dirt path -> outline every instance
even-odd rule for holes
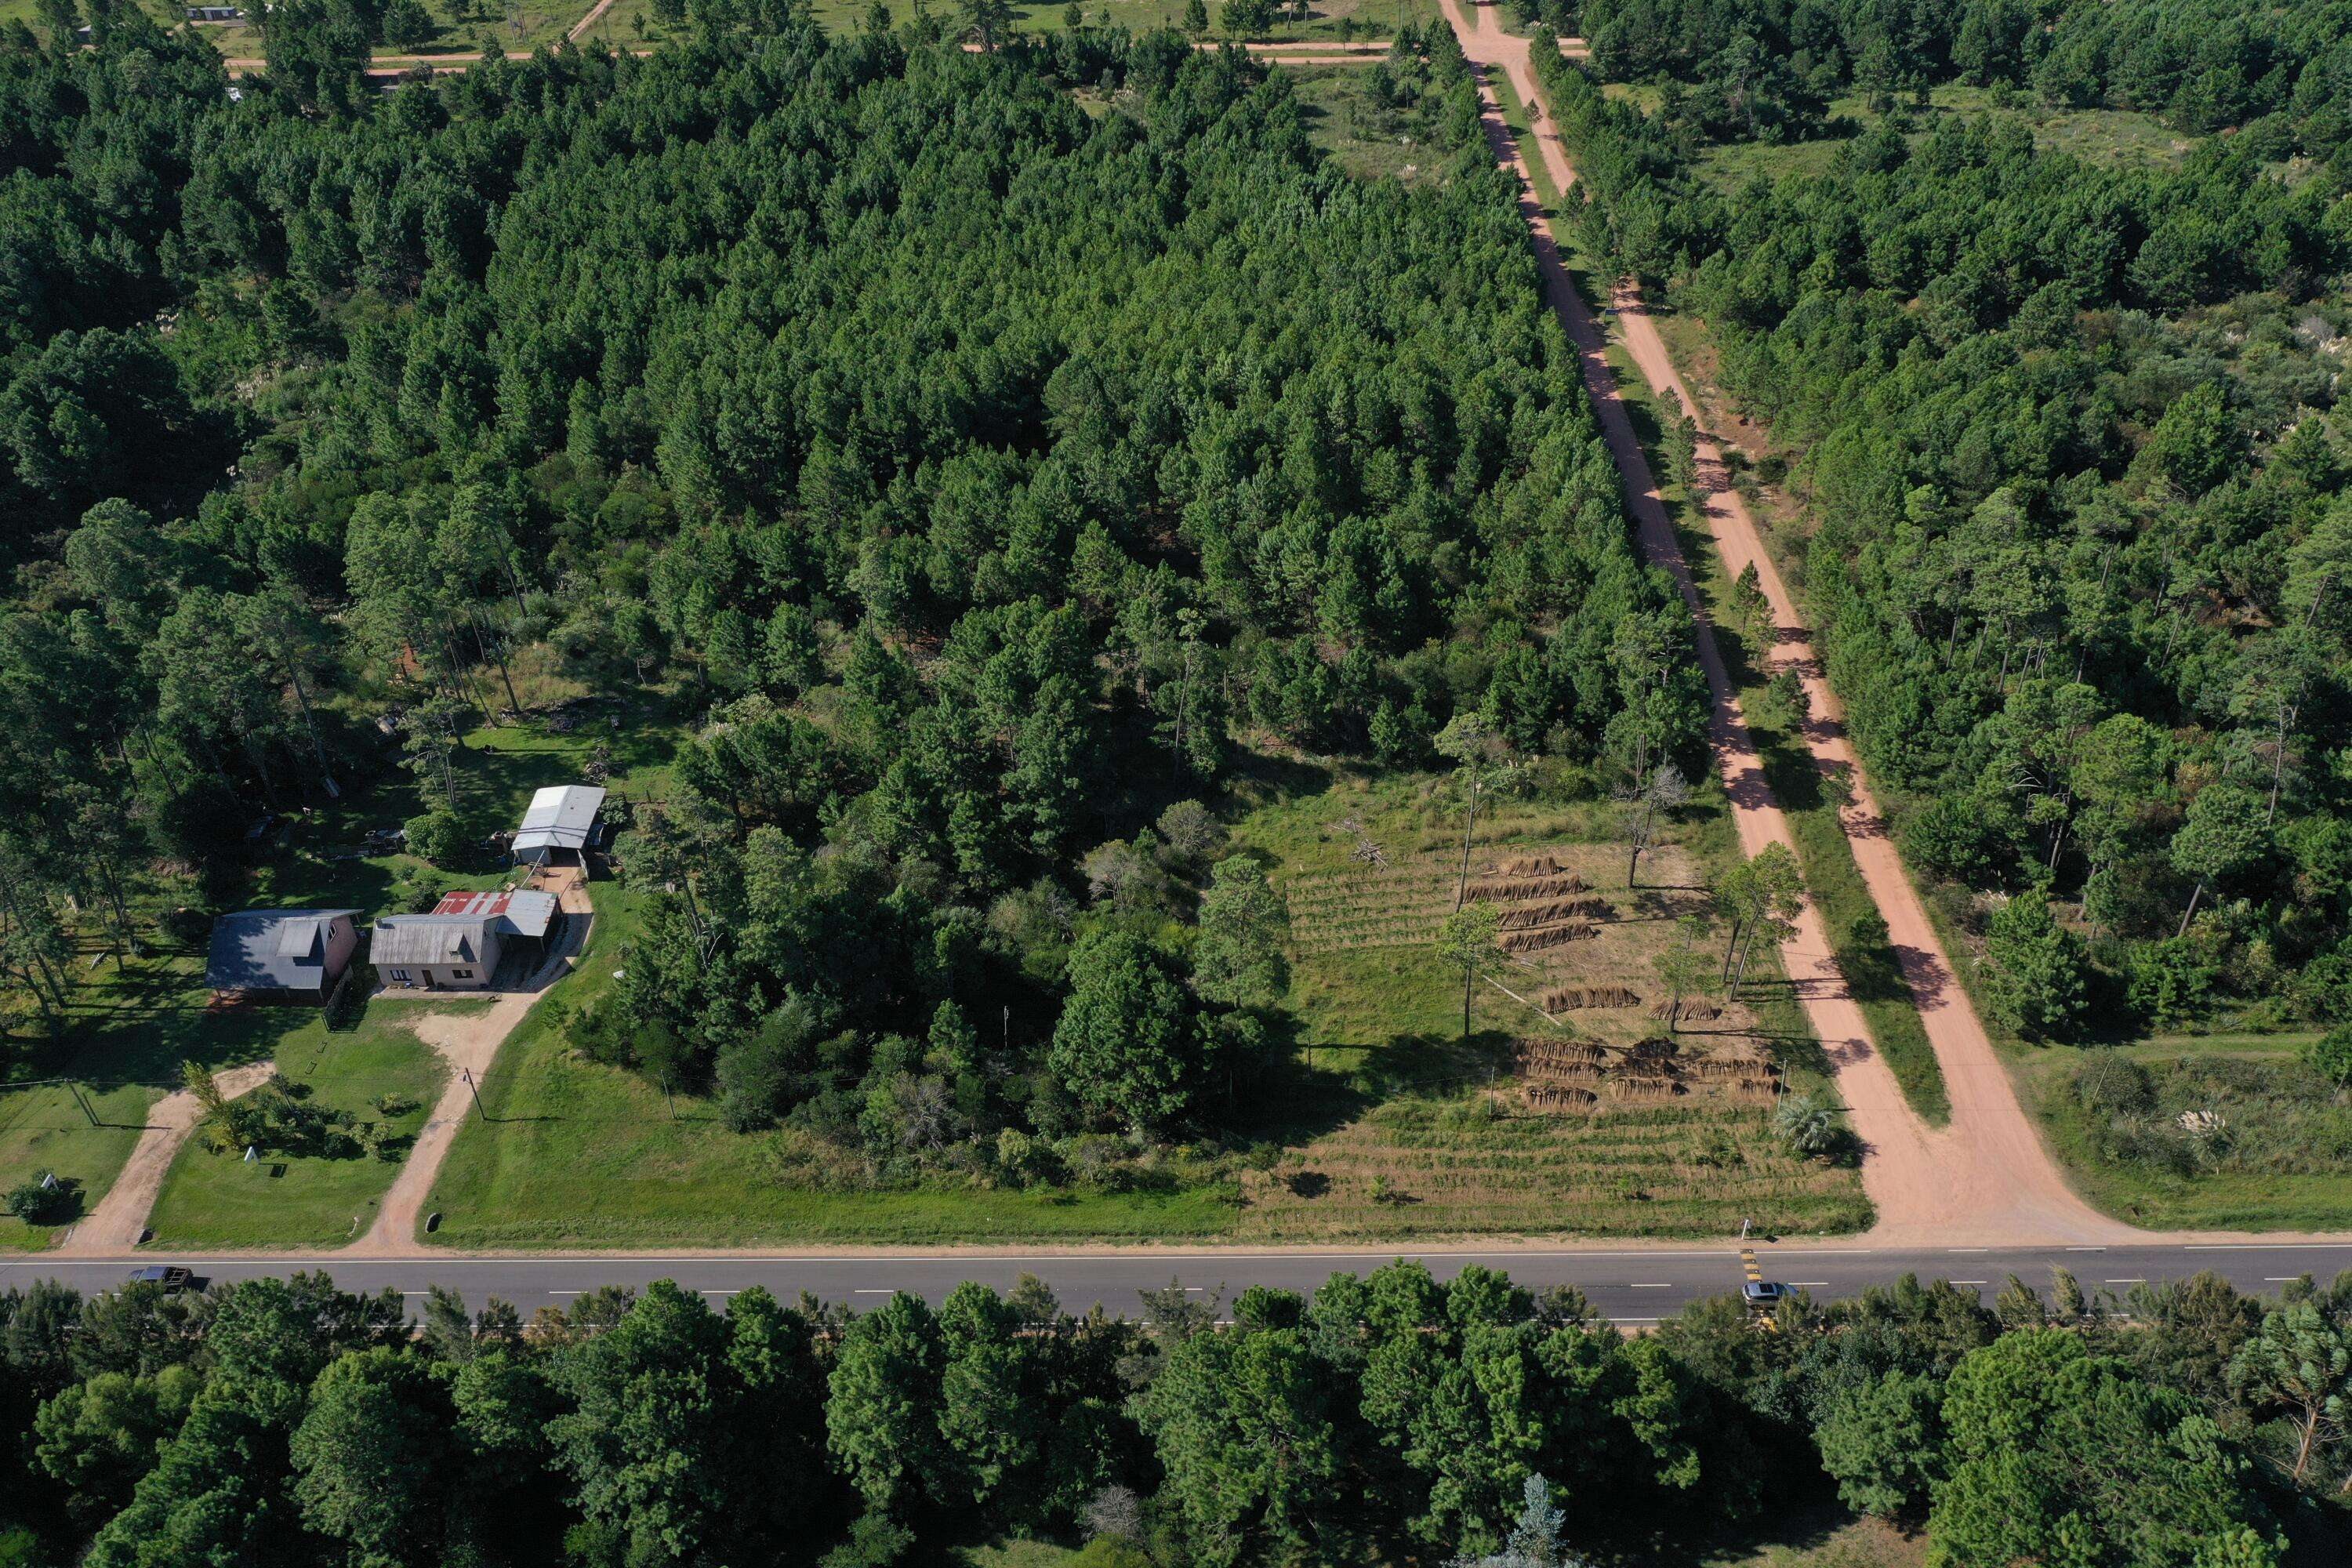
[[[491,1067],[501,1046],[546,991],[575,965],[593,916],[584,882],[574,869],[554,872],[537,885],[555,893],[566,918],[562,942],[520,990],[499,994],[487,1010],[464,1016],[431,1015],[415,1021],[416,1036],[440,1054],[451,1076],[383,1199],[369,1229],[340,1255],[362,1258],[405,1256],[417,1251],[419,1229],[437,1173],[474,1103],[467,1076],[478,1081]]]
[[[1717,548],[1733,575],[1755,561],[1778,626],[1778,647],[1768,662],[1799,669],[1815,718],[1805,737],[1817,765],[1852,783],[1853,804],[1842,816],[1858,867],[1885,919],[1947,1082],[1953,1110],[1948,1128],[1931,1131],[1909,1110],[1833,963],[1818,912],[1809,906],[1782,955],[1803,1006],[1830,1057],[1864,1146],[1864,1184],[1879,1213],[1874,1243],[2133,1239],[2142,1234],[2097,1214],[2071,1190],[2032,1125],[1947,959],[1874,805],[1804,628],[1738,494],[1727,484],[1719,449],[1703,436],[1697,448],[1708,523]],[[1484,79],[1487,129],[1501,159],[1515,168],[1549,294],[1577,348],[1646,552],[1672,574],[1698,622],[1698,645],[1711,695],[1710,737],[1745,852],[1790,839],[1786,822],[1768,787],[1695,585],[1602,352],[1606,339],[1569,278],[1549,226],[1532,196],[1527,168]],[[1527,40],[1503,31],[1490,5],[1474,5],[1475,25],[1457,0],[1440,2],[1473,64],[1504,71],[1524,104],[1540,104]],[[1631,357],[1653,388],[1675,399],[1695,420],[1697,414],[1634,289],[1621,287],[1612,303]],[[1535,138],[1551,180],[1565,193],[1576,176],[1555,133],[1542,129]]]
[[[54,1254],[59,1257],[122,1255],[133,1250],[142,1235],[167,1171],[199,1120],[200,1109],[194,1095],[184,1089],[167,1094],[149,1109],[147,1124],[125,1165],[93,1212],[76,1226]],[[215,1075],[215,1082],[226,1098],[236,1099],[263,1085],[275,1070],[273,1062],[260,1062],[231,1068]]]
[[[567,41],[577,43],[610,8],[615,0],[597,0],[596,4],[575,24],[566,31],[565,37]]]

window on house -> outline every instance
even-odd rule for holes
[[[395,982],[407,983],[411,978],[410,973],[404,969],[395,968],[391,971],[392,977]]]
[[[452,969],[451,973],[452,978],[460,980],[472,978],[474,972],[469,969]]]

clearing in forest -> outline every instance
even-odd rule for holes
[[[1614,808],[1574,769],[1549,771],[1526,797],[1494,803],[1472,841],[1468,897],[1498,905],[1507,962],[1474,992],[1473,1034],[1462,1040],[1460,974],[1439,959],[1433,942],[1462,883],[1462,814],[1443,779],[1339,773],[1324,788],[1266,805],[1236,826],[1235,842],[1265,854],[1292,910],[1294,968],[1290,1004],[1300,1078],[1278,1131],[1279,1157],[1245,1173],[1240,1236],[1259,1240],[1573,1231],[1597,1235],[1671,1235],[1727,1230],[1751,1216],[1791,1233],[1859,1227],[1868,1217],[1853,1172],[1790,1154],[1773,1131],[1771,1096],[1782,1065],[1799,1087],[1814,1083],[1811,1042],[1791,1037],[1784,998],[1763,1010],[1691,994],[1671,1032],[1658,961],[1679,939],[1678,921],[1705,905],[1705,876],[1726,843],[1718,804],[1696,805],[1674,840],[1645,856],[1631,890]],[[1549,1053],[1579,1046],[1592,1053],[1592,1100],[1529,1093],[1551,1076]],[[1750,993],[1774,998],[1783,984],[1767,978]]]

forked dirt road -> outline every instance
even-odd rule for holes
[[[1879,1218],[1868,1239],[1875,1245],[2129,1241],[2146,1235],[2098,1214],[2072,1191],[2032,1126],[1964,992],[1885,830],[1800,617],[1746,507],[1728,482],[1718,447],[1702,435],[1697,450],[1709,529],[1731,574],[1755,563],[1778,628],[1769,666],[1798,670],[1814,716],[1804,737],[1815,765],[1850,784],[1853,802],[1841,817],[1859,869],[1885,920],[1947,1083],[1953,1111],[1948,1128],[1931,1131],[1909,1110],[1833,963],[1818,912],[1809,906],[1782,955],[1801,1003],[1833,1064],[1857,1133],[1866,1147],[1863,1181]],[[1440,0],[1446,17],[1480,75],[1487,132],[1500,160],[1514,169],[1549,296],[1576,348],[1646,552],[1672,574],[1696,620],[1698,647],[1712,700],[1709,736],[1745,852],[1790,839],[1786,820],[1770,794],[1695,584],[1604,355],[1605,337],[1570,279],[1513,136],[1504,122],[1486,73],[1500,68],[1524,104],[1541,105],[1528,40],[1503,31],[1492,5]],[[1620,286],[1612,303],[1631,357],[1646,380],[1696,421],[1698,415],[1634,289]],[[1538,150],[1557,189],[1570,191],[1576,175],[1555,132],[1538,128]]]
[[[418,1250],[421,1221],[438,1172],[473,1105],[474,1092],[467,1077],[478,1082],[492,1065],[502,1044],[551,986],[575,965],[593,918],[585,883],[575,868],[551,873],[537,885],[555,894],[565,917],[562,941],[520,990],[499,994],[488,1010],[463,1016],[440,1015],[418,1019],[416,1035],[440,1054],[450,1073],[442,1093],[380,1205],[369,1230],[337,1256],[377,1258],[412,1255]]]
[[[75,1226],[63,1243],[53,1250],[59,1257],[117,1256],[130,1253],[141,1239],[167,1171],[199,1120],[200,1109],[194,1095],[184,1088],[165,1095],[150,1109],[145,1128],[126,1163],[93,1212]],[[274,1063],[267,1061],[229,1068],[215,1076],[215,1084],[226,1098],[236,1099],[263,1085],[274,1072]]]

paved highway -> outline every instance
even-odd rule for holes
[[[975,1279],[1005,1289],[1025,1272],[1042,1278],[1069,1310],[1099,1303],[1117,1315],[1140,1313],[1139,1291],[1176,1281],[1204,1295],[1259,1285],[1309,1292],[1333,1271],[1366,1272],[1401,1255],[1393,1250],[1356,1253],[1178,1252],[799,1256],[438,1258],[381,1259],[143,1256],[132,1261],[88,1262],[40,1258],[0,1259],[0,1289],[51,1277],[90,1293],[115,1286],[142,1263],[184,1263],[209,1282],[322,1268],[346,1289],[372,1291],[391,1287],[420,1301],[428,1284],[454,1288],[477,1307],[493,1296],[511,1302],[525,1314],[606,1285],[638,1287],[665,1277],[703,1292],[717,1304],[748,1286],[762,1285],[788,1301],[804,1290],[826,1300],[868,1308],[903,1289],[938,1303],[958,1281]],[[2352,1265],[2352,1243],[1892,1250],[1801,1244],[1758,1246],[1764,1275],[1828,1300],[1910,1273],[1976,1289],[1989,1303],[2011,1273],[2045,1293],[2054,1268],[2070,1269],[2087,1290],[2124,1294],[2133,1283],[2177,1279],[2210,1269],[2244,1291],[2270,1294],[2305,1272],[2324,1282]],[[1571,1283],[1621,1325],[1653,1323],[1698,1298],[1737,1290],[1742,1277],[1738,1249],[1721,1245],[1685,1249],[1433,1251],[1413,1253],[1443,1278],[1474,1263],[1502,1270],[1530,1288]]]

